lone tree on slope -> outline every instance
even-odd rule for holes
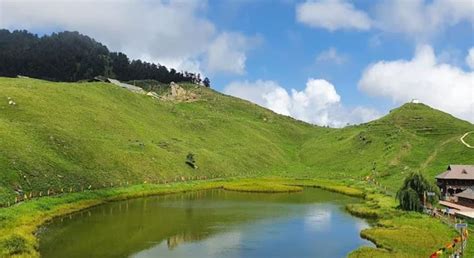
[[[421,212],[423,208],[423,200],[427,192],[434,192],[436,196],[431,196],[428,201],[434,205],[439,199],[440,193],[438,187],[432,183],[429,182],[422,174],[418,172],[414,172],[406,177],[402,186],[397,192],[396,197],[400,204],[400,208],[404,210],[415,211]]]

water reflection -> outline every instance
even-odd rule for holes
[[[342,204],[358,201],[349,197],[316,189],[306,189],[302,193],[282,194],[251,194],[214,190],[138,199],[106,204],[59,219],[46,226],[40,236],[40,252],[43,257],[296,257],[343,257],[350,251],[361,245],[372,245],[359,237],[360,230],[367,227],[367,222],[350,216],[342,210]]]
[[[330,209],[321,209],[321,207],[312,207],[314,208],[310,208],[309,212],[305,215],[304,220],[305,225],[307,229],[313,230],[316,231],[320,231],[329,230],[329,228],[331,224],[331,214],[332,210]]]
[[[204,239],[207,236],[198,234],[194,234],[191,232],[185,232],[187,233],[182,233],[172,236],[167,239],[167,244],[168,250],[172,250],[180,244],[184,243],[185,242],[191,242]]]

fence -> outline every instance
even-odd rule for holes
[[[48,188],[43,190],[26,192],[17,192],[17,196],[9,201],[4,202],[0,204],[0,208],[9,207],[19,203],[43,197],[52,196],[57,196],[66,194],[82,192],[94,190],[109,189],[121,187],[125,186],[145,184],[165,184],[177,182],[182,182],[191,181],[212,179],[216,179],[221,178],[217,175],[212,175],[208,176],[177,176],[173,178],[169,179],[150,179],[138,182],[131,183],[128,181],[110,182],[98,184],[79,185],[73,186],[58,187],[54,188],[55,187]]]

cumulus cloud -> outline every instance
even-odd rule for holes
[[[378,3],[375,9],[375,21],[376,27],[385,31],[392,32],[401,33],[416,39],[421,42],[427,40],[443,30],[447,27],[452,26],[464,21],[474,24],[474,2],[471,0],[436,0],[432,1],[418,0],[386,0]]]
[[[466,57],[466,63],[473,71],[474,69],[474,47],[473,47],[469,49],[468,54]]]
[[[440,63],[431,46],[425,45],[418,48],[414,57],[410,60],[381,61],[367,67],[362,76],[359,82],[360,89],[372,95],[388,97],[397,103],[403,103],[415,98],[429,105],[469,121],[474,122],[474,71],[465,71],[458,67],[444,63]]]
[[[336,48],[332,47],[330,47],[330,48],[321,52],[316,58],[316,62],[319,63],[332,63],[337,64],[339,65],[344,63],[347,61],[347,57],[344,55],[339,53]]]
[[[293,117],[297,119],[322,126],[341,127],[349,123],[353,124],[365,122],[373,120],[381,115],[375,110],[363,107],[358,107],[351,109],[344,107],[341,102],[341,98],[332,84],[326,80],[309,78],[307,82],[304,90],[300,91],[293,89],[289,92],[277,83],[273,81],[258,80],[253,82],[246,81],[240,82],[232,82],[224,88],[224,93],[245,99],[272,110],[277,113]]]
[[[191,67],[194,71],[202,69],[200,64],[206,55],[212,56],[212,60],[221,64],[234,64],[235,61],[224,56],[222,60],[214,54],[216,50],[212,48],[220,46],[211,43],[219,40],[224,32],[219,32],[215,25],[202,15],[207,10],[206,1],[187,1],[171,0],[167,1],[125,0],[114,1],[110,0],[97,1],[87,0],[78,1],[64,0],[47,0],[43,1],[27,0],[18,1],[12,0],[0,0],[0,27],[12,29],[25,29],[41,31],[76,30],[92,37],[105,44],[115,51],[122,51],[133,58],[145,58],[149,61],[158,61],[163,64],[177,68],[179,70]],[[239,45],[235,51],[233,44],[227,44],[226,49],[233,52],[237,51],[240,64],[245,61],[245,50]],[[241,35],[239,40],[245,41],[245,36]]]
[[[207,59],[207,68],[210,73],[223,72],[239,74],[243,74],[245,71],[246,51],[256,45],[260,41],[260,37],[252,37],[254,38],[247,37],[239,33],[222,33],[210,44]]]
[[[358,10],[350,3],[343,0],[324,0],[320,1],[308,0],[306,2],[299,4],[296,8],[296,17],[298,21],[309,26],[317,28],[324,28],[333,31],[340,29],[347,29],[368,30],[371,26],[371,21],[365,12]]]
[[[307,1],[296,6],[296,17],[297,21],[315,28],[321,28],[333,31],[340,29],[346,29],[365,30],[374,29],[385,32],[392,33],[398,33],[406,36],[419,42],[426,42],[447,28],[463,22],[468,22],[474,25],[474,0],[387,0],[377,1],[370,15],[367,11],[356,9],[349,1],[343,0],[305,0]]]

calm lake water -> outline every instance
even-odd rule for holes
[[[339,194],[311,188],[306,188],[302,193],[268,194],[244,193],[219,190],[212,190],[143,198],[105,204],[68,216],[55,219],[40,230],[40,252],[43,257],[138,257],[217,257],[230,258],[239,257],[246,258],[259,257],[344,257],[351,251],[363,245],[374,246],[370,242],[359,238],[360,231],[369,226],[366,221],[352,216],[344,211],[344,205],[359,200]]]

